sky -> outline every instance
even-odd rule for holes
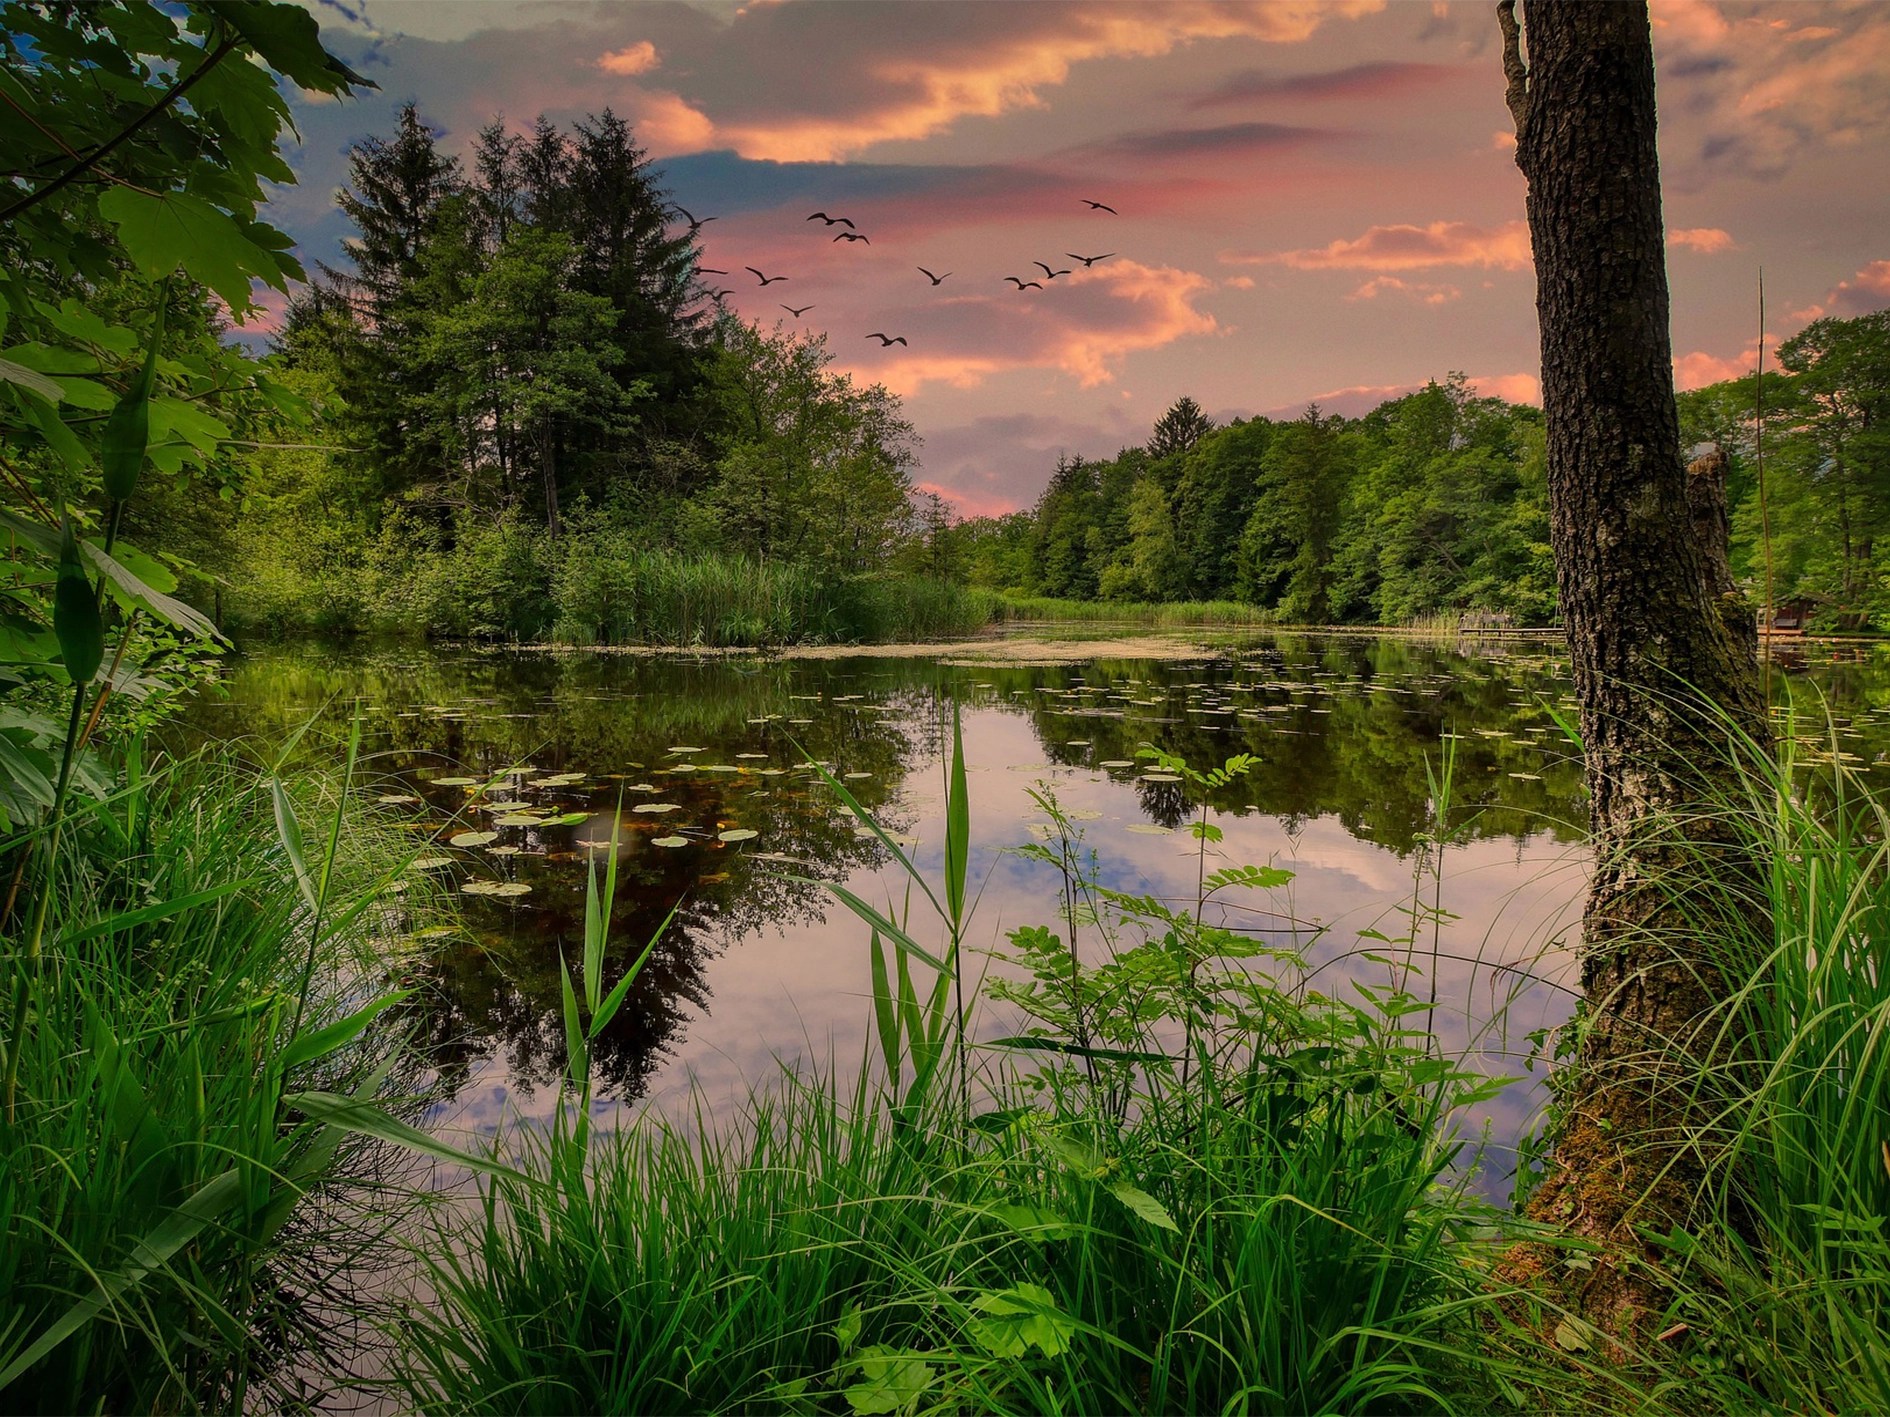
[[[702,218],[706,265],[742,316],[825,334],[839,369],[898,392],[920,437],[918,482],[970,516],[1031,505],[1061,454],[1099,458],[1144,441],[1155,418],[1185,394],[1215,418],[1297,415],[1310,402],[1349,415],[1459,370],[1484,393],[1533,402],[1539,386],[1534,282],[1492,4],[1391,0],[749,0],[617,0],[309,0],[333,49],[381,88],[340,103],[292,93],[299,186],[277,192],[272,213],[309,258],[335,260],[349,228],[332,204],[354,140],[392,130],[394,110],[409,100],[455,154],[495,116],[522,130],[541,114],[563,123],[609,107],[631,122],[677,204]],[[1654,0],[1653,16],[1677,382],[1686,389],[1751,370],[1759,343],[1758,278],[1764,270],[1766,347],[1822,314],[1851,316],[1890,306],[1890,6],[1865,2]],[[848,217],[869,241],[837,244],[813,211]],[[789,279],[761,288],[746,266]],[[871,331],[906,337],[883,350]]]

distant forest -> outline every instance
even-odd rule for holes
[[[623,122],[610,113],[516,135],[495,121],[457,161],[409,106],[392,136],[357,143],[340,205],[355,225],[350,269],[323,268],[291,308],[271,363],[318,412],[337,453],[297,448],[258,452],[246,470],[243,517],[195,528],[201,566],[228,590],[234,619],[272,625],[601,640],[647,633],[650,571],[806,587],[876,583],[895,602],[918,580],[1004,595],[1126,602],[1240,601],[1294,623],[1397,624],[1461,612],[1500,612],[1525,625],[1555,621],[1540,410],[1481,396],[1457,373],[1352,419],[1309,408],[1298,419],[1210,422],[1192,398],[1178,398],[1140,447],[1058,459],[1035,506],[1004,517],[955,520],[946,505],[913,489],[922,449],[894,394],[834,373],[824,340],[744,322],[724,310],[699,266],[695,232]],[[1817,320],[1779,347],[1763,388],[1765,496],[1760,496],[1757,380],[1749,377],[1681,395],[1684,451],[1715,444],[1729,455],[1735,568],[1754,597],[1801,603],[1827,628],[1890,628],[1890,443],[1890,315]]]

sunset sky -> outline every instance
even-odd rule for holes
[[[1491,394],[1534,399],[1537,355],[1529,247],[1502,88],[1493,5],[1294,0],[1255,4],[946,0],[941,3],[575,3],[565,0],[312,0],[331,47],[382,87],[355,102],[294,99],[301,186],[280,193],[275,213],[309,257],[334,260],[347,227],[331,205],[351,140],[391,129],[394,108],[411,99],[455,153],[495,114],[522,128],[542,113],[562,122],[608,106],[633,122],[677,203],[707,217],[705,265],[732,270],[733,308],[769,323],[802,305],[845,369],[898,390],[923,439],[920,479],[972,514],[1032,503],[1060,452],[1102,457],[1137,442],[1175,397],[1190,393],[1215,417],[1296,413],[1310,400],[1347,414],[1457,369]],[[1757,328],[1755,277],[1764,266],[1769,341],[1824,313],[1853,315],[1890,305],[1890,6],[1872,4],[1655,2],[1654,15],[1677,374],[1684,388],[1750,369]],[[809,211],[850,216],[871,244],[836,244]],[[1043,278],[1033,260],[1076,271],[1021,295],[1003,277]],[[910,347],[879,351],[868,330],[906,335]],[[743,266],[791,277],[761,291]],[[1064,254],[1119,254],[1086,270]],[[934,289],[915,266],[953,275]]]

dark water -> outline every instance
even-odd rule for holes
[[[1226,862],[1274,863],[1296,873],[1291,886],[1227,920],[1305,949],[1319,989],[1386,981],[1361,932],[1402,935],[1444,748],[1454,748],[1452,834],[1436,899],[1451,917],[1420,943],[1440,1041],[1494,1072],[1522,1074],[1529,1034],[1568,1018],[1575,928],[1585,876],[1581,771],[1550,709],[1567,703],[1566,663],[1548,642],[1474,647],[1382,639],[1248,636],[1186,658],[1119,658],[1111,647],[1074,662],[980,662],[974,649],[949,658],[685,659],[436,649],[256,648],[233,660],[223,695],[197,704],[192,723],[215,737],[247,739],[260,757],[312,718],[300,752],[333,761],[357,707],[364,727],[360,809],[414,837],[413,901],[434,889],[458,892],[462,929],[425,918],[391,948],[416,991],[406,1022],[431,1051],[449,1102],[440,1125],[480,1131],[546,1112],[563,1060],[559,959],[580,954],[586,868],[619,832],[620,893],[608,980],[676,913],[594,1061],[603,1105],[717,1106],[767,1077],[776,1060],[853,1071],[868,1029],[866,932],[816,881],[839,881],[879,904],[906,898],[900,873],[805,763],[824,761],[937,880],[943,851],[941,750],[959,704],[972,789],[973,880],[983,884],[973,938],[992,945],[1021,924],[1056,925],[1056,874],[1011,852],[1045,822],[1031,791],[1053,790],[1098,854],[1107,885],[1191,901],[1199,860],[1182,824],[1200,805],[1179,783],[1148,779],[1136,749],[1153,743],[1203,768],[1248,752],[1254,768],[1208,798]],[[1826,656],[1793,681],[1828,697],[1840,719],[1836,749],[1866,763],[1890,742],[1890,678],[1875,660],[1835,664]],[[1483,1118],[1499,1151],[1526,1123],[1538,1096],[1527,1080],[1499,1097]]]

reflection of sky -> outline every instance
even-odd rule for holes
[[[767,925],[711,957],[704,966],[708,1011],[691,1012],[669,1058],[652,1077],[645,1104],[686,1119],[699,1103],[724,1113],[781,1065],[854,1077],[872,1042],[867,930],[836,905],[823,921]],[[1468,842],[1447,852],[1442,907],[1456,917],[1440,930],[1435,1028],[1441,1048],[1489,1072],[1521,1075],[1527,1032],[1566,1020],[1575,972],[1570,942],[1585,878],[1585,854],[1542,834],[1518,842],[1504,838]],[[1005,932],[1026,924],[1057,925],[1060,878],[1052,867],[1006,851],[1031,839],[1026,823],[1044,819],[1029,794],[1041,782],[1053,786],[1063,809],[1101,815],[1081,823],[1087,843],[1100,853],[1104,885],[1123,890],[1192,900],[1197,870],[1195,843],[1183,832],[1155,836],[1128,830],[1147,823],[1132,787],[1094,769],[1051,767],[1029,716],[983,708],[964,718],[974,849],[970,870],[978,900],[971,939],[981,949],[1000,943]],[[1291,886],[1278,893],[1244,893],[1246,903],[1326,926],[1309,955],[1323,965],[1314,987],[1345,998],[1349,979],[1386,983],[1386,969],[1350,952],[1392,948],[1358,938],[1368,928],[1395,938],[1409,928],[1397,911],[1411,900],[1413,860],[1352,835],[1331,816],[1299,821],[1290,833],[1277,817],[1216,815],[1226,835],[1219,864],[1271,863],[1296,872]],[[542,1089],[530,1098],[507,1092],[500,1060],[476,1069],[452,1110],[451,1127],[489,1132],[502,1121],[547,1116],[554,1099]],[[920,758],[897,799],[915,821],[917,865],[934,884],[942,879],[942,784],[936,756]],[[1471,1132],[1487,1120],[1498,1147],[1514,1140],[1540,1099],[1534,1084],[1513,1087],[1465,1122]],[[845,884],[875,905],[903,904],[907,886],[895,866],[852,872]],[[974,1037],[1009,1032],[1010,1019],[984,1008],[973,1027]],[[915,928],[920,944],[934,946],[938,934]],[[913,916],[925,921],[926,906],[914,891]]]

